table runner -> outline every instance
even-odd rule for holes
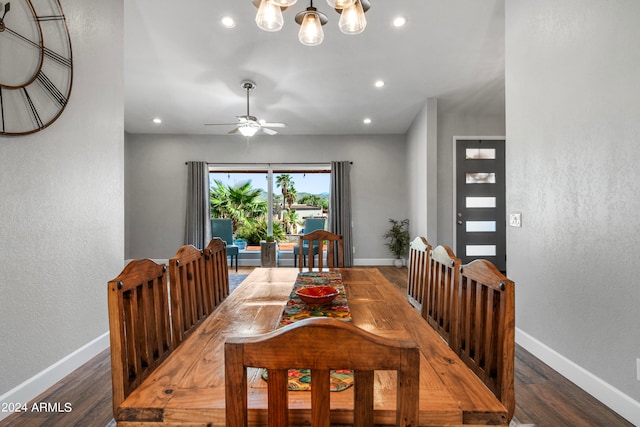
[[[338,318],[347,321],[351,321],[351,316],[341,275],[339,272],[300,272],[295,282],[287,303],[280,318],[279,327],[287,325],[306,318],[320,316]],[[327,286],[325,285],[333,286],[338,291],[338,295],[330,304],[318,306],[310,306],[303,302],[295,292],[302,287],[319,286]]]
[[[351,316],[341,274],[337,272],[300,272],[297,277],[287,303],[280,318],[279,327],[283,327],[305,318],[321,316],[338,318],[345,321],[351,321]],[[319,306],[310,306],[303,302],[296,293],[299,288],[313,286],[327,286],[333,286],[338,292],[336,298],[328,304]],[[307,391],[311,389],[310,369],[290,369],[288,375],[288,388],[292,391]],[[330,391],[341,391],[353,385],[353,370],[332,370],[330,376]],[[266,369],[262,369],[262,378],[268,381],[268,375]]]

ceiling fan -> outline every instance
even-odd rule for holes
[[[209,123],[204,125],[211,126],[227,126],[234,125],[238,126],[227,133],[230,134],[235,134],[239,133],[246,137],[250,137],[260,132],[269,135],[274,135],[279,132],[269,128],[279,128],[286,127],[286,124],[277,122],[272,123],[268,123],[262,120],[258,120],[255,116],[250,115],[249,106],[249,92],[255,88],[256,84],[252,81],[246,80],[241,83],[242,88],[246,90],[246,102],[247,106],[246,115],[236,116],[239,122],[235,123]]]

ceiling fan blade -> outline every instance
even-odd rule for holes
[[[239,128],[235,128],[233,129],[227,133],[230,135],[234,135],[239,133]]]
[[[274,135],[278,133],[277,131],[267,128],[263,127],[261,129],[263,133],[267,134],[268,135]]]
[[[203,125],[208,126],[233,126],[238,124],[237,122],[235,123],[206,123]]]
[[[287,126],[287,124],[286,123],[274,122],[273,123],[269,122],[261,122],[259,123],[263,126],[270,127],[282,128]]]

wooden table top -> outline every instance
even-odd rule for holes
[[[298,273],[296,268],[259,268],[254,270],[236,290],[124,401],[116,418],[120,427],[139,426],[141,422],[196,426],[225,426],[224,343],[227,337],[260,334],[275,330]],[[414,340],[421,348],[420,377],[420,426],[465,425],[507,425],[507,410],[500,402],[467,367],[409,303],[405,294],[389,281],[376,268],[347,268],[339,270],[342,274],[353,324],[381,336]],[[376,372],[375,412],[376,423],[395,425],[395,372]],[[267,385],[256,368],[250,376],[249,408],[251,425],[266,425]],[[353,405],[353,388],[331,394],[332,421],[348,423],[352,416],[349,412]],[[304,391],[290,392],[290,410],[299,411],[303,416],[310,406],[310,393]]]

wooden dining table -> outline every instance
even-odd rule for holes
[[[293,268],[256,268],[242,283],[212,314],[208,316],[186,340],[136,389],[124,400],[115,417],[120,427],[166,425],[193,426],[225,426],[225,410],[224,343],[228,337],[262,334],[277,328],[299,271]],[[419,414],[420,426],[508,425],[507,410],[408,302],[406,293],[386,279],[377,268],[340,268],[353,324],[380,336],[412,340],[417,343],[421,350],[420,365],[415,367],[416,375],[420,375]],[[395,425],[395,372],[376,372],[374,407],[376,425]],[[257,367],[250,372],[248,403],[250,425],[266,425],[267,385]],[[331,394],[332,424],[347,425],[353,417],[353,387]],[[311,392],[293,390],[289,395],[289,411],[299,411],[302,417],[309,413]]]

